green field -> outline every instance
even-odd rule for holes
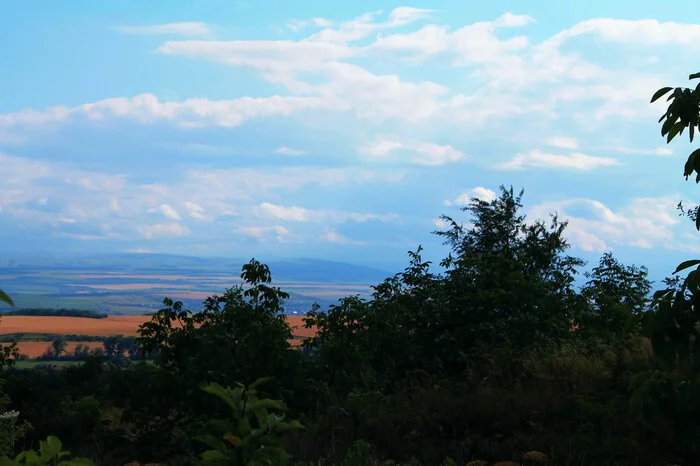
[[[51,365],[61,367],[65,367],[77,365],[82,363],[82,361],[69,361],[53,360],[47,361],[25,360],[20,360],[15,362],[15,367],[19,369],[32,369],[40,365]]]

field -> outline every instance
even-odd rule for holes
[[[47,365],[61,367],[65,367],[72,366],[82,363],[79,361],[51,360],[49,361],[26,361],[20,360],[15,363],[15,367],[19,369],[32,369],[40,365]]]
[[[36,358],[42,356],[51,345],[51,342],[33,341],[22,341],[17,344],[21,354],[29,356],[31,358]],[[70,341],[66,343],[66,353],[72,354],[78,345],[82,345],[86,346],[91,350],[98,348],[103,348],[103,342],[76,342]]]
[[[39,333],[114,336],[114,335],[135,336],[139,326],[150,319],[148,316],[112,316],[102,319],[50,316],[2,316],[0,320],[0,334],[19,333]]]
[[[105,336],[121,335],[126,336],[137,336],[138,329],[141,324],[150,320],[149,316],[112,316],[102,319],[71,317],[45,316],[3,316],[0,320],[0,335],[20,333]],[[315,329],[305,329],[301,316],[285,316],[292,328],[294,337],[290,342],[294,346],[298,346],[305,337],[315,336]],[[17,343],[21,353],[25,354],[31,358],[35,358],[42,355],[51,343],[46,341],[21,341]],[[79,343],[85,345],[92,349],[102,347],[102,342],[83,342],[67,341],[66,351],[71,354]]]
[[[135,315],[160,309],[165,296],[182,301],[186,308],[196,311],[201,309],[203,300],[215,294],[223,294],[227,288],[241,284],[242,280],[236,271],[240,271],[242,263],[212,258],[204,259],[175,256],[128,255],[97,258],[74,257],[58,260],[41,258],[10,260],[7,266],[0,264],[3,290],[11,295],[18,308],[65,308],[93,310],[111,315]],[[348,264],[309,260],[272,263],[270,267],[273,274],[275,286],[279,286],[291,295],[285,303],[285,313],[292,315],[304,315],[316,301],[324,309],[341,298],[350,295],[368,296],[371,291],[369,285],[377,283],[390,274],[375,270]],[[0,311],[10,309],[4,303],[0,303]]]

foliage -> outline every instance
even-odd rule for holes
[[[14,304],[11,298],[2,290],[0,290],[0,302],[3,302],[13,307],[14,307]]]
[[[580,326],[578,331],[586,334],[599,336],[604,333],[614,333],[618,338],[637,328],[634,324],[634,318],[638,318],[646,308],[651,287],[651,283],[647,278],[648,271],[645,267],[625,266],[613,257],[612,253],[608,252],[601,257],[598,265],[592,271],[585,274],[589,280],[581,290],[581,295],[588,303],[576,317],[575,322]]]
[[[668,288],[655,292],[651,310],[641,317],[642,331],[651,341],[655,356],[659,359],[660,367],[656,370],[641,373],[635,378],[631,387],[635,391],[631,403],[632,410],[643,424],[658,435],[660,439],[668,445],[676,445],[682,455],[697,458],[698,452],[694,441],[700,433],[700,424],[697,420],[700,409],[697,399],[700,392],[700,333],[698,328],[700,313],[700,260],[687,260],[677,267],[673,274],[695,267],[682,282],[667,282]],[[700,83],[695,89],[666,87],[658,90],[652,97],[652,103],[670,92],[668,99],[670,103],[666,111],[658,121],[662,123],[661,134],[669,143],[688,128],[689,141],[693,142],[696,127],[700,124]],[[686,179],[696,172],[696,183],[700,182],[700,148],[689,154],[684,169]],[[700,230],[700,219],[697,210],[689,215],[695,219],[696,227]],[[689,80],[700,78],[700,73],[691,74]]]
[[[200,465],[227,465],[236,466],[265,464],[270,465],[285,465],[290,456],[278,443],[278,438],[289,430],[304,428],[297,420],[286,422],[279,413],[287,408],[281,401],[258,398],[256,387],[271,379],[259,379],[248,387],[238,383],[234,389],[225,389],[217,384],[209,384],[203,388],[206,392],[216,396],[230,407],[233,420],[213,422],[211,427],[219,432],[219,437],[210,434],[204,435],[198,438],[212,448],[201,455]]]
[[[41,441],[39,451],[28,450],[21,452],[13,459],[6,456],[0,457],[0,466],[24,465],[29,466],[92,466],[93,462],[87,459],[81,458],[68,459],[71,453],[62,450],[63,444],[56,436],[49,436],[45,441]]]
[[[178,373],[192,382],[215,380],[223,384],[231,384],[238,380],[252,381],[271,373],[278,373],[283,370],[292,355],[288,341],[292,335],[282,311],[282,303],[289,295],[279,289],[268,285],[271,281],[269,268],[254,260],[244,266],[241,276],[248,288],[244,290],[243,284],[226,291],[223,296],[214,296],[207,299],[201,312],[194,314],[183,309],[182,304],[166,298],[163,303],[168,307],[156,313],[151,320],[141,326],[138,342],[145,353],[155,355],[158,366]]]
[[[440,342],[440,351],[457,356],[481,344],[521,348],[563,338],[568,334],[577,300],[573,285],[577,267],[584,265],[584,261],[564,254],[569,247],[563,235],[567,224],[553,215],[549,226],[540,220],[527,224],[525,216],[520,214],[523,190],[516,197],[512,187],[508,190],[501,186],[501,195],[489,202],[476,198],[461,210],[472,213],[470,230],[447,215],[441,218],[451,226],[448,230],[436,232],[453,250],[441,264],[448,269],[446,281],[449,306],[437,318],[442,329],[451,329],[452,339]]]
[[[9,396],[3,393],[4,380],[0,379],[0,455],[9,455],[13,454],[15,445],[18,441],[22,439],[31,428],[31,424],[25,420],[20,422],[18,418],[20,413],[18,411],[9,409],[11,402]]]

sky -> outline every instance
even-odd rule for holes
[[[3,2],[0,12],[0,254],[27,254],[143,252],[266,259],[312,257],[399,268],[407,263],[407,252],[422,244],[427,258],[438,262],[448,251],[431,232],[442,227],[438,219],[442,213],[467,221],[460,208],[473,197],[491,199],[502,185],[525,189],[524,210],[529,219],[546,219],[555,212],[570,223],[566,231],[572,254],[594,263],[607,250],[627,263],[648,266],[654,279],[670,275],[677,263],[700,253],[700,233],[675,210],[679,201],[692,205],[699,188],[681,175],[691,145],[685,137],[666,145],[657,120],[665,109],[648,101],[655,90],[666,85],[687,87],[700,46],[700,10],[687,0],[666,4],[644,0],[605,2],[504,1],[476,2],[448,0],[413,3],[357,0],[352,2],[276,0],[239,1],[123,0],[56,2]]]

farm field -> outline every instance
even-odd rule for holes
[[[185,307],[194,311],[201,310],[204,299],[216,294],[222,294],[229,288],[240,284],[242,280],[237,272],[242,264],[234,261],[173,256],[160,256],[127,255],[114,257],[50,260],[46,263],[38,258],[30,259],[10,260],[7,267],[0,266],[4,291],[11,295],[18,308],[64,308],[92,310],[113,315],[134,315],[159,310],[165,297],[181,300]],[[346,295],[368,296],[371,292],[370,285],[380,282],[388,273],[348,264],[309,260],[279,262],[270,265],[275,284],[291,295],[285,303],[285,313],[292,315],[303,315],[317,302],[324,309]],[[3,303],[0,303],[0,311],[11,309]]]
[[[151,319],[147,316],[112,316],[102,319],[83,318],[77,317],[45,316],[2,316],[0,320],[0,334],[23,333],[40,333],[112,336],[116,335],[135,336],[139,325]]]
[[[110,316],[104,319],[52,316],[3,316],[0,320],[0,335],[21,333],[30,334],[52,334],[75,335],[108,336],[122,335],[127,336],[136,336],[138,329],[141,324],[150,320],[149,316]],[[304,338],[315,336],[315,329],[305,329],[302,316],[285,316],[293,330],[294,338],[289,342],[294,346],[299,345]],[[33,358],[41,356],[49,346],[51,342],[43,341],[19,341],[18,346],[21,353]],[[72,353],[78,344],[86,345],[91,349],[102,347],[102,342],[84,342],[68,341],[66,347],[67,353]]]
[[[150,320],[150,316],[111,316],[101,319],[74,317],[50,316],[1,316],[0,321],[0,335],[15,333],[40,333],[109,336],[117,335],[136,336],[138,328],[141,324]],[[303,316],[285,316],[293,330],[295,336],[307,337],[315,334],[315,330],[303,328]]]
[[[42,356],[51,345],[51,342],[39,341],[21,341],[17,343],[21,355],[25,355],[33,359]],[[87,346],[91,351],[98,348],[103,349],[103,342],[83,342],[67,341],[65,349],[67,354],[73,354],[77,345]]]

